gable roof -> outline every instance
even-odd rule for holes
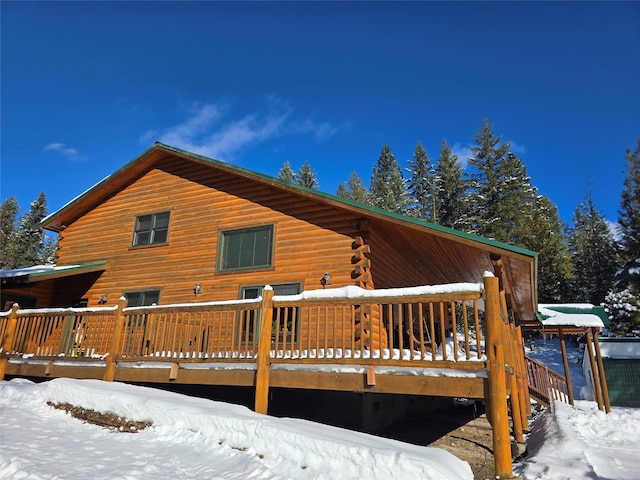
[[[122,188],[150,168],[152,164],[162,156],[161,152],[172,153],[190,160],[216,167],[231,173],[311,198],[352,210],[357,210],[388,219],[427,227],[446,236],[453,236],[531,257],[536,257],[537,253],[523,248],[457,230],[415,218],[391,212],[296,184],[274,177],[176,148],[156,141],[154,145],[112,174],[108,176],[60,208],[43,219],[41,223],[44,228],[55,232],[59,232],[86,212]]]
[[[525,317],[530,320],[535,318],[537,253],[526,249],[456,230],[415,218],[394,213],[347,199],[302,186],[244,168],[156,142],[153,146],[42,220],[42,227],[55,232],[60,232],[88,212],[148,172],[159,162],[170,157],[175,157],[222,171],[232,175],[288,192],[292,195],[301,197],[364,217],[381,221],[388,225],[396,225],[416,231],[420,231],[441,239],[450,241],[483,252],[482,262],[478,261],[475,269],[470,265],[458,265],[459,270],[465,269],[474,270],[474,281],[481,279],[483,272],[480,268],[486,268],[489,254],[495,268],[502,271],[501,279],[508,283],[519,283],[510,286],[512,296],[517,297],[518,304],[523,307],[525,313],[521,312],[521,318]],[[529,265],[524,269],[520,269],[515,281],[511,280],[509,271],[516,263]]]

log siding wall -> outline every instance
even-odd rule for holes
[[[238,298],[240,286],[265,284],[300,283],[302,288],[318,288],[324,272],[331,272],[332,286],[352,285],[351,243],[357,232],[354,225],[357,218],[353,215],[287,194],[281,190],[247,181],[195,164],[181,166],[167,160],[67,227],[61,234],[59,264],[71,264],[99,259],[107,260],[106,270],[82,296],[87,297],[91,306],[96,306],[99,296],[108,295],[108,305],[113,305],[124,292],[155,289],[160,290],[160,304]],[[274,224],[274,246],[273,267],[221,273],[217,271],[218,245],[221,230]],[[171,211],[167,244],[131,247],[136,216],[163,211]],[[192,291],[196,282],[201,283],[202,293],[196,297]]]

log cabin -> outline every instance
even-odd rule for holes
[[[513,439],[521,441],[529,410],[529,392],[520,326],[537,324],[536,280],[537,256],[535,252],[378,209],[156,142],[152,147],[44,219],[43,227],[60,235],[57,266],[2,272],[2,294],[0,379],[7,375],[46,377],[68,376],[123,381],[255,387],[255,410],[267,414],[269,387],[345,392],[474,398],[487,401],[493,427],[497,474],[511,475],[510,440],[506,402],[509,395]]]
[[[276,295],[298,293],[305,290],[356,285],[369,289],[481,281],[485,271],[497,273],[506,292],[508,307],[518,323],[536,319],[536,256],[534,252],[388,212],[158,143],[44,219],[43,228],[59,234],[58,268],[3,279],[3,301],[4,311],[16,300],[29,307],[115,305],[124,294],[130,306],[197,302],[257,297],[263,284],[273,285]]]

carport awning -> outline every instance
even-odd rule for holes
[[[15,285],[24,284],[65,277],[94,272],[100,271],[104,270],[107,262],[103,260],[79,264],[59,266],[57,265],[39,265],[14,269],[0,270],[0,278],[3,285]]]
[[[591,304],[538,304],[537,316],[544,327],[597,327],[601,328],[610,325],[610,321],[603,308],[599,306],[595,306]]]

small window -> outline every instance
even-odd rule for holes
[[[140,246],[166,243],[168,238],[168,231],[170,212],[164,212],[160,213],[143,215],[136,218],[133,240],[133,246]]]
[[[259,227],[242,229],[223,232],[221,234],[219,262],[219,271],[225,271],[268,267],[272,266],[273,246],[273,225]]]
[[[124,294],[128,302],[127,306],[132,307],[156,305],[159,303],[160,290],[149,290],[151,291],[128,292]]]

